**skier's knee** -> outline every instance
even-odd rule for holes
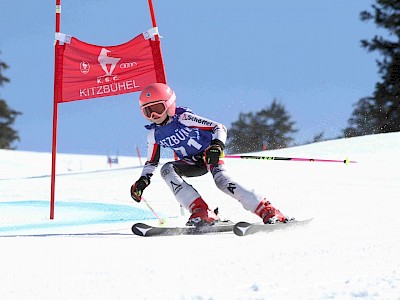
[[[177,175],[177,171],[172,162],[167,162],[169,163],[164,164],[160,170],[161,176],[165,181],[165,179],[169,174],[172,174]]]
[[[219,173],[213,176],[214,181],[218,189],[225,192],[226,188],[229,184],[230,180],[231,181],[229,177],[221,172],[219,172]]]

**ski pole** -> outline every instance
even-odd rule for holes
[[[299,161],[320,162],[333,162],[344,163],[347,165],[350,163],[358,163],[355,161],[351,161],[347,158],[343,160],[323,159],[307,158],[287,157],[264,156],[262,156],[242,155],[226,155],[223,157],[228,158],[248,159],[269,160],[273,160],[294,161]]]
[[[147,206],[153,214],[159,221],[159,224],[162,225],[166,223],[166,220],[165,219],[160,217],[149,204],[147,200],[145,198],[141,197],[141,199]]]

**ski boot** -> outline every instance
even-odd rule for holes
[[[213,225],[220,220],[216,213],[208,208],[208,206],[201,197],[199,197],[189,206],[189,210],[191,213],[191,217],[190,215],[189,219],[186,224],[188,226],[196,226]]]
[[[264,199],[258,206],[255,211],[255,215],[256,214],[261,217],[265,225],[266,224],[273,224],[277,222],[280,222],[285,223],[289,221],[289,218],[284,215],[277,209],[272,206],[270,202]]]

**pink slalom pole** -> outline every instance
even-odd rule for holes
[[[343,163],[347,164],[352,163],[358,163],[355,161],[351,161],[347,158],[343,160],[326,159],[308,158],[287,157],[264,156],[262,156],[242,155],[225,155],[224,158],[248,159],[269,160],[274,160],[293,161],[314,162],[326,162]]]
[[[52,139],[52,156],[51,179],[51,184],[50,207],[50,219],[52,220],[54,219],[55,201],[55,188],[56,166],[57,142],[57,134],[58,112],[58,101],[61,99],[57,99],[56,95],[58,95],[58,91],[59,87],[57,84],[57,75],[58,77],[57,71],[59,60],[59,55],[58,48],[59,42],[57,39],[55,46],[55,53],[54,76],[54,81],[53,116]],[[60,26],[61,4],[61,0],[56,0],[56,15],[55,32],[58,33],[60,32]]]
[[[141,197],[141,199],[147,206],[153,214],[158,220],[160,225],[162,225],[166,223],[166,220],[160,217],[149,204],[147,200],[145,198]]]
[[[136,149],[140,164],[140,166],[143,166],[142,162],[141,157],[140,151],[138,146],[136,146]]]

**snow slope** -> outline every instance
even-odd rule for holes
[[[136,237],[130,234],[130,226],[137,220],[143,219],[150,223],[158,223],[144,204],[133,202],[129,196],[129,187],[138,177],[141,171],[139,160],[133,157],[120,157],[120,165],[109,167],[106,156],[58,155],[57,168],[55,220],[49,220],[50,170],[51,154],[0,150],[0,299],[355,299],[400,299],[400,201],[400,133],[392,133],[323,142],[304,146],[258,153],[270,155],[357,160],[357,164],[276,161],[225,159],[231,175],[239,181],[264,193],[266,197],[285,213],[298,218],[314,216],[314,221],[306,228],[240,237],[232,234],[146,238]],[[209,175],[189,180],[213,208],[218,206],[222,215],[236,221],[242,220],[257,221],[257,217],[243,209],[240,204],[218,191]],[[179,207],[157,172],[144,195],[155,210],[168,219],[170,225],[183,223],[187,216],[181,217]]]

